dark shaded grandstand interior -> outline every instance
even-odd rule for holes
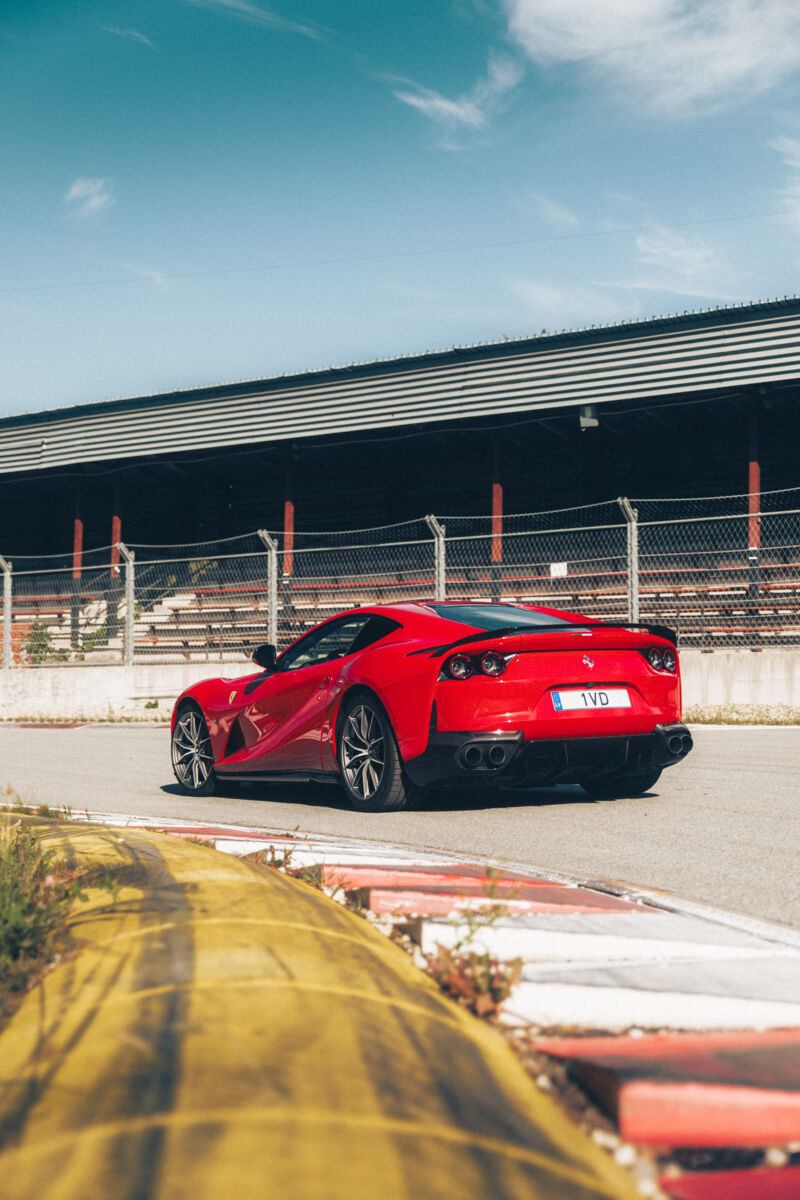
[[[778,383],[714,394],[709,392],[597,406],[597,428],[580,429],[578,407],[539,411],[535,415],[462,421],[243,448],[102,463],[0,477],[0,500],[4,516],[0,553],[10,558],[72,552],[74,517],[82,519],[84,548],[110,544],[112,515],[121,518],[121,539],[130,544],[173,544],[210,540],[262,528],[282,532],[286,496],[294,501],[296,531],[355,529],[398,522],[424,515],[478,515],[492,512],[492,482],[501,484],[506,514],[577,506],[626,495],[635,499],[747,493],[751,460],[760,463],[760,489],[767,491],[797,486],[800,481],[800,387]]]

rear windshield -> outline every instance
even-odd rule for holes
[[[498,604],[433,604],[429,606],[442,617],[486,631],[510,627],[533,626],[569,625],[573,622],[545,613],[537,612],[510,605]]]

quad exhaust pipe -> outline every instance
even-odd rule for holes
[[[480,741],[472,741],[459,748],[456,754],[456,760],[459,766],[470,771],[491,771],[500,770],[509,763],[516,749],[516,743],[504,744],[500,742]]]
[[[464,765],[468,768],[473,769],[477,769],[483,761],[483,754],[480,748],[476,745],[470,745],[462,754]]]
[[[667,739],[667,747],[669,754],[676,758],[682,758],[692,749],[693,743],[690,733],[672,734]]]
[[[521,735],[511,737],[484,735],[471,738],[463,743],[455,752],[455,764],[463,771],[471,773],[497,773],[510,765],[516,758],[523,743]],[[664,766],[681,761],[693,749],[693,740],[688,728],[679,724],[659,727],[647,753],[660,765]],[[563,773],[571,756],[565,742],[563,752],[557,753],[546,750],[547,743],[537,749],[535,758],[528,757],[528,772],[537,778]],[[631,746],[637,741],[634,735]]]

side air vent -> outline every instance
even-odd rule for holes
[[[238,716],[232,726],[226,745],[223,757],[226,758],[240,751],[245,749],[245,740],[240,725]]]

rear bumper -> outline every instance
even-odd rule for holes
[[[625,774],[673,765],[687,756],[693,745],[691,734],[685,725],[677,723],[655,725],[651,733],[620,736],[531,740],[525,742],[522,732],[432,732],[425,753],[404,763],[406,773],[418,786],[440,786],[448,784],[495,786],[579,783],[582,779]]]

